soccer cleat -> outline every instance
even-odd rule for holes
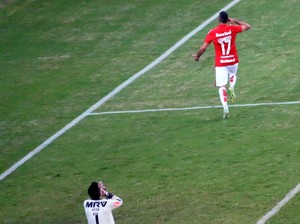
[[[223,116],[224,119],[228,119],[229,117],[229,110],[227,109],[228,110],[224,109]]]
[[[234,93],[234,88],[232,87],[233,88],[229,88],[229,92],[231,100],[231,102],[233,102],[234,103],[236,98],[235,91]]]

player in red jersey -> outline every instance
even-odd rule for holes
[[[229,80],[229,88],[230,96],[233,103],[235,99],[234,87],[236,83],[236,75],[238,67],[238,61],[239,63],[238,55],[235,43],[236,37],[237,34],[250,29],[251,27],[248,23],[235,19],[229,18],[227,13],[223,11],[220,11],[218,19],[219,25],[209,31],[202,45],[199,49],[197,53],[193,55],[194,60],[198,61],[201,56],[205,51],[209,45],[209,44],[213,43],[215,48],[215,65],[216,81],[216,85],[219,89],[219,93],[220,99],[224,109],[223,118],[229,118],[229,111],[227,103],[227,95],[226,86]]]

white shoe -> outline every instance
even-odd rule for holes
[[[224,119],[228,119],[229,117],[229,110],[228,109],[224,109],[223,116]]]

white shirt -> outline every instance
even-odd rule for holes
[[[89,224],[115,224],[114,219],[111,211],[121,206],[123,203],[122,199],[121,199],[114,195],[111,199],[107,199],[93,200],[89,199],[85,200],[83,204],[88,223]]]

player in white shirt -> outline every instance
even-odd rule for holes
[[[89,224],[115,224],[114,219],[111,211],[121,206],[123,203],[122,199],[113,194],[108,192],[102,182],[101,181],[99,182],[92,182],[88,189],[88,193],[90,197],[90,199],[85,200],[83,204],[88,223]]]

